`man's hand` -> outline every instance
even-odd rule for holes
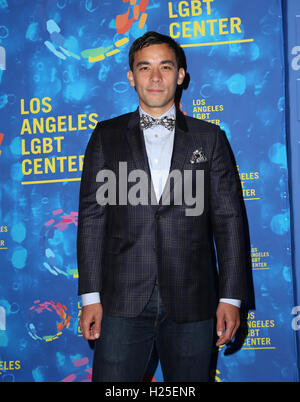
[[[101,303],[96,303],[87,305],[82,308],[81,317],[80,315],[79,323],[84,339],[89,340],[94,340],[99,338],[101,329],[101,324],[103,312]]]
[[[232,340],[235,335],[237,330],[240,325],[240,321],[239,308],[235,306],[228,303],[220,302],[217,309],[216,315],[217,319],[217,323],[216,327],[219,338],[215,345],[220,346],[225,344]]]

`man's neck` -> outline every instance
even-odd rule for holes
[[[156,113],[152,111],[148,111],[144,110],[142,106],[140,104],[139,106],[140,112],[143,113],[147,114],[154,118],[159,118],[165,115],[173,113],[174,115],[176,112],[175,103],[173,103],[168,109],[162,112],[163,111]]]

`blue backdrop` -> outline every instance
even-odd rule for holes
[[[299,178],[300,168],[300,3],[296,0],[286,2],[285,13],[285,17],[288,22],[285,28],[286,45],[285,49],[287,64],[287,102],[288,106],[287,123],[288,128],[287,134],[289,169],[289,178],[291,199],[292,245],[292,258],[294,269],[294,276],[293,280],[295,292],[295,302],[291,310],[292,318],[292,328],[297,333],[298,355],[298,367],[300,367],[300,357],[299,353],[300,341],[300,225],[300,212],[299,208],[300,202],[300,182]]]
[[[136,94],[127,81],[128,53],[131,43],[148,30],[155,30],[173,36],[185,50],[190,78],[189,89],[182,94],[181,108],[184,113],[220,125],[225,131],[234,151],[240,175],[249,224],[252,270],[256,307],[250,310],[243,325],[248,335],[238,348],[225,346],[219,349],[215,381],[298,381],[297,360],[295,321],[295,285],[300,273],[293,274],[292,267],[289,185],[287,166],[287,120],[282,9],[280,0],[241,2],[237,0],[179,1],[147,0],[82,1],[68,0],[0,0],[0,245],[0,381],[91,381],[92,350],[81,334],[77,323],[81,308],[77,291],[76,240],[78,197],[84,150],[96,122],[136,109],[138,102]],[[159,364],[151,381],[163,381]]]

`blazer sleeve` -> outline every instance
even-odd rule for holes
[[[96,181],[97,173],[105,167],[105,162],[101,142],[101,124],[98,123],[90,138],[85,152],[83,168],[81,179],[79,198],[77,241],[77,259],[79,280],[78,281],[78,294],[101,291],[102,259],[105,236],[106,222],[106,207],[97,203],[96,194],[99,185]]]
[[[242,201],[241,188],[233,155],[225,133],[218,128],[216,134],[210,169],[210,203],[211,219],[215,244],[217,253],[219,274],[219,298],[231,298],[243,300],[247,300],[247,282],[246,229]]]

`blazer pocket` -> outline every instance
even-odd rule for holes
[[[202,170],[200,169],[207,170],[209,167],[209,162],[207,161],[201,161],[193,164],[189,162],[185,163],[184,168],[184,169],[189,170]]]

